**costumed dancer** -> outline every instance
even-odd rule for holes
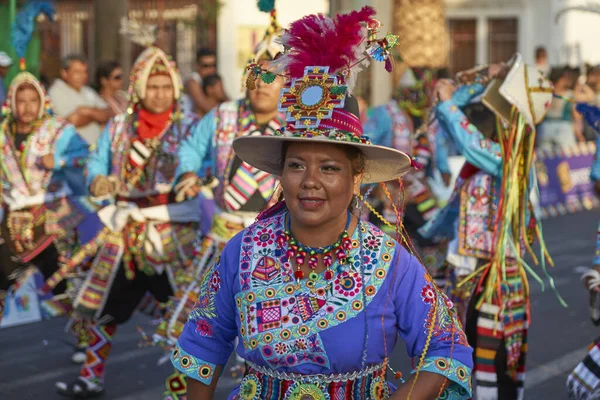
[[[57,382],[56,387],[63,396],[82,398],[99,395],[104,391],[105,364],[118,325],[127,322],[146,293],[150,292],[159,303],[165,304],[174,293],[178,283],[193,265],[194,256],[199,250],[199,236],[200,208],[198,200],[177,198],[174,188],[177,152],[181,143],[199,130],[199,121],[194,115],[181,113],[178,102],[182,89],[181,79],[174,61],[157,47],[149,46],[141,53],[132,68],[129,88],[130,102],[127,112],[116,116],[107,124],[87,165],[87,182],[91,196],[97,199],[109,198],[112,202],[97,213],[105,227],[74,259],[94,255],[91,270],[78,294],[73,308],[79,317],[91,320],[88,331],[90,340],[86,360],[77,379],[71,383]],[[147,45],[153,42],[152,27],[140,26],[133,21],[124,20],[122,29]]]
[[[435,109],[438,121],[467,161],[462,169],[453,194],[448,204],[423,230],[425,237],[445,236],[450,239],[448,259],[457,281],[456,286],[463,292],[462,317],[466,321],[465,330],[470,344],[475,350],[475,395],[478,400],[522,399],[529,320],[529,289],[526,270],[541,283],[541,278],[523,261],[524,252],[529,252],[536,264],[540,260],[545,271],[545,260],[551,263],[541,235],[541,225],[530,196],[537,188],[534,168],[532,163],[535,139],[535,126],[543,119],[552,95],[552,85],[539,71],[524,64],[519,53],[512,59],[510,71],[504,66],[493,65],[473,83],[457,89],[451,81],[439,81],[435,92],[439,102]],[[500,119],[497,131],[486,136],[467,119],[459,107],[482,93],[490,78],[498,78],[499,85],[489,83],[490,88],[482,100]],[[535,237],[539,240],[542,254],[539,260],[533,253],[530,246]]]
[[[393,148],[412,155],[419,168],[415,168],[402,178],[406,196],[403,222],[404,226],[414,242],[425,266],[433,277],[437,277],[440,270],[445,263],[445,257],[446,247],[444,242],[438,243],[434,240],[423,238],[418,231],[438,210],[437,200],[430,187],[428,179],[434,166],[434,150],[427,130],[421,128],[413,134],[412,120],[395,98],[386,104],[369,110],[369,119],[365,125],[365,134],[370,138],[375,138],[375,144]],[[380,218],[384,225],[382,229],[388,233],[395,232],[395,227],[387,221],[393,207],[388,207],[388,212],[382,212],[384,218]],[[396,184],[392,184],[393,192],[397,192],[402,189]]]
[[[283,78],[274,76],[270,84],[256,78],[255,72],[283,51],[283,47],[276,40],[280,30],[275,17],[275,9],[262,10],[271,12],[271,24],[264,39],[256,46],[253,65],[244,78],[250,83],[245,98],[220,104],[202,119],[199,130],[181,145],[179,152],[179,164],[177,172],[180,190],[190,197],[197,195],[198,188],[187,188],[188,184],[197,180],[196,171],[206,164],[211,164],[218,184],[214,191],[216,208],[211,228],[202,242],[198,268],[187,276],[188,287],[176,294],[175,299],[153,338],[155,343],[163,344],[170,350],[182,331],[189,314],[198,300],[200,287],[198,283],[203,273],[213,264],[227,242],[243,229],[254,222],[258,213],[266,208],[274,193],[277,181],[274,176],[253,167],[236,157],[232,147],[233,140],[239,136],[272,135],[284,122],[283,116],[277,109],[279,94],[283,84]],[[166,387],[165,399],[179,399],[186,394],[185,376],[176,370],[169,378]],[[239,363],[232,372],[236,376],[243,365]]]
[[[33,27],[35,17],[42,13],[53,19],[54,8],[44,1],[26,6],[18,15],[11,34],[12,45],[20,59],[21,72],[15,76],[9,87],[7,99],[1,110],[0,141],[0,179],[2,183],[0,219],[0,321],[8,288],[16,289],[37,268],[47,279],[56,271],[62,258],[68,258],[77,247],[77,226],[84,220],[87,209],[72,196],[73,192],[66,176],[67,170],[76,175],[88,155],[88,145],[77,133],[73,125],[54,115],[51,102],[40,82],[31,74],[25,71],[24,57]],[[64,283],[53,289],[55,295],[61,294],[61,299],[56,299],[55,307],[63,313],[69,313],[68,296],[63,295],[68,286]]]
[[[332,18],[314,14],[295,21],[281,38],[287,53],[256,75],[284,73],[289,80],[281,95],[279,109],[286,112],[287,126],[278,130],[275,136],[244,136],[233,141],[237,156],[254,167],[280,177],[283,200],[259,216],[256,222],[229,241],[217,261],[200,281],[200,297],[171,356],[173,365],[188,376],[188,400],[211,399],[223,368],[234,349],[234,340],[239,337],[238,354],[246,360],[245,377],[228,399],[381,399],[432,398],[470,399],[470,368],[473,356],[451,306],[416,259],[394,239],[356,215],[360,185],[398,179],[411,168],[411,157],[397,150],[373,145],[364,138],[356,98],[350,96],[358,73],[368,62],[368,54],[388,64],[390,35],[380,40],[374,36],[379,23],[373,19],[374,9],[368,7]],[[408,355],[414,358],[415,374],[396,390],[386,379],[388,361],[399,334],[406,343]]]
[[[567,385],[570,400],[582,400],[595,399],[600,397],[600,353],[600,336],[591,344],[587,356],[575,368],[568,377]],[[596,141],[596,156],[591,168],[590,178],[594,184],[594,189],[597,195],[600,195],[600,108],[594,105],[595,95],[593,89],[586,85],[579,85],[574,92],[574,98],[578,103],[575,108],[585,118],[588,123],[599,134]],[[593,267],[584,273],[582,277],[582,282],[590,292],[589,303],[590,313],[592,321],[596,326],[600,325],[600,226],[598,227],[596,253],[593,263]]]

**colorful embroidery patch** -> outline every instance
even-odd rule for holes
[[[268,364],[275,368],[308,363],[319,365],[330,365],[317,332],[334,327],[356,316],[367,307],[386,277],[396,246],[395,242],[374,226],[365,224],[355,231],[353,241],[357,245],[350,251],[348,264],[332,266],[337,273],[331,282],[322,278],[315,280],[304,280],[297,284],[293,279],[292,267],[286,258],[284,249],[278,249],[275,244],[263,246],[264,241],[269,241],[272,233],[280,231],[283,224],[281,216],[277,215],[269,219],[261,220],[245,231],[240,256],[240,284],[242,291],[235,296],[242,324],[240,329],[246,351],[259,350]],[[363,240],[362,260],[359,240]],[[363,302],[363,290],[366,294],[367,304]],[[272,347],[271,342],[278,343]]]

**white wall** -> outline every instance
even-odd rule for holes
[[[232,99],[243,95],[242,86],[243,69],[238,67],[238,28],[243,27],[253,27],[260,28],[260,34],[257,40],[261,40],[265,30],[269,24],[269,15],[258,10],[255,0],[225,0],[219,14],[217,28],[217,50],[219,74],[223,77],[226,91]],[[279,24],[285,27],[291,22],[308,14],[329,12],[329,0],[278,0],[276,4]]]
[[[478,18],[479,22],[478,37],[478,62],[484,62],[487,58],[487,34],[485,26],[485,18],[492,16],[513,16],[519,18],[519,38],[518,49],[527,63],[534,64],[534,52],[536,47],[541,45],[547,48],[549,55],[549,60],[552,65],[564,64],[570,62],[572,66],[577,66],[576,47],[580,47],[584,62],[595,63],[600,63],[600,47],[597,42],[600,35],[600,14],[594,14],[572,11],[563,15],[557,24],[555,17],[558,11],[563,8],[570,5],[586,5],[588,0],[457,0],[445,0],[447,8],[447,16],[455,18]],[[571,51],[571,58],[567,58],[569,47]]]
[[[583,56],[583,61],[598,64],[600,61],[600,47],[597,40],[600,36],[600,14],[595,14],[576,11],[570,11],[562,15],[558,24],[553,24],[554,27],[559,27],[558,31],[563,33],[563,37],[558,41],[563,48],[567,47],[574,48],[579,45]],[[559,10],[568,5],[585,5],[592,2],[580,0],[552,0],[554,15]],[[577,66],[578,61],[576,57],[572,56],[570,61],[572,66]],[[567,54],[563,50],[560,61],[565,62]]]

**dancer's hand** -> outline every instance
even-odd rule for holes
[[[499,79],[503,79],[505,78],[507,73],[508,73],[508,67],[505,63],[502,63],[498,64],[493,64],[489,65],[488,70],[488,75],[490,79],[499,78]]]
[[[54,157],[52,154],[47,154],[43,156],[42,156],[40,161],[42,166],[46,169],[49,170],[53,170],[55,166]]]
[[[454,92],[455,92],[456,88],[453,81],[446,79],[442,79],[437,82],[434,92],[436,97],[439,101],[446,101],[451,99]]]
[[[573,94],[574,100],[579,103],[590,103],[595,101],[596,95],[593,89],[589,85],[585,84],[578,84],[575,88]]]
[[[201,191],[202,187],[199,183],[200,179],[195,173],[191,172],[187,172],[180,177],[179,181],[175,187],[176,201],[179,202],[196,197]]]
[[[94,197],[102,197],[113,194],[117,193],[117,182],[108,178],[107,176],[101,175],[97,175],[93,180],[90,186],[90,194]]]

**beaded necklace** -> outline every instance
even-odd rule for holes
[[[277,244],[281,250],[287,242],[287,248],[286,255],[289,260],[295,260],[297,268],[293,275],[298,282],[304,278],[304,273],[300,268],[308,260],[308,265],[311,270],[308,278],[313,281],[318,280],[318,274],[315,272],[318,265],[319,256],[322,255],[322,261],[326,268],[324,275],[326,280],[332,280],[335,274],[331,268],[334,256],[341,265],[345,265],[348,260],[348,252],[352,247],[352,243],[348,234],[348,230],[351,220],[351,214],[348,210],[346,226],[344,230],[336,242],[331,245],[317,248],[305,246],[300,243],[296,240],[291,232],[290,226],[291,222],[288,214],[286,229],[277,239]]]

